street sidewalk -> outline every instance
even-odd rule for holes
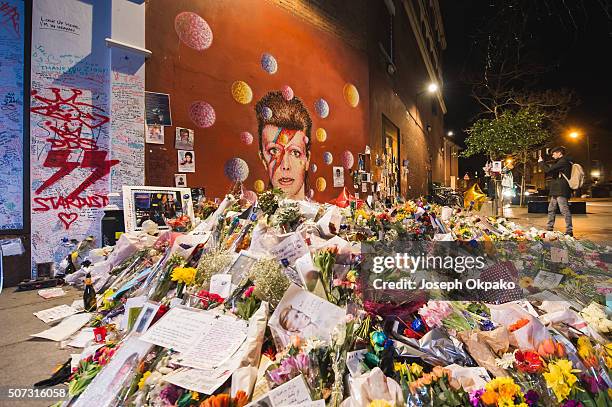
[[[587,201],[587,215],[573,214],[573,220],[574,236],[579,239],[583,239],[590,240],[594,242],[612,244],[612,198],[575,198],[570,201]],[[519,207],[514,205],[509,208],[504,208],[504,216],[513,221],[527,227],[534,226],[541,229],[545,229],[547,221],[547,214],[527,213],[527,207]],[[563,216],[557,213],[555,225],[555,230],[564,231],[565,227]]]

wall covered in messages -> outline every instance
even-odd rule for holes
[[[24,179],[23,134],[23,89],[24,49],[24,0],[1,0],[0,5],[0,230],[18,230],[24,228],[24,220],[23,205],[24,201],[23,186]]]
[[[147,63],[146,91],[169,94],[172,125],[164,128],[165,140],[163,144],[146,144],[146,180],[149,185],[174,186],[175,175],[195,161],[195,172],[185,172],[188,187],[205,187],[207,197],[221,197],[240,182],[246,190],[258,192],[271,185],[282,189],[292,198],[312,197],[320,202],[338,196],[342,188],[333,185],[333,166],[344,166],[345,186],[353,190],[350,170],[357,168],[357,154],[363,152],[369,140],[367,55],[329,31],[324,31],[284,8],[267,1],[234,0],[229,8],[225,2],[177,0],[160,0],[146,4],[146,48],[154,53]],[[190,157],[178,152],[176,126],[194,130],[193,151]]]
[[[30,133],[31,215],[32,264],[35,271],[38,263],[58,263],[73,249],[69,243],[70,239],[81,240],[90,235],[95,237],[100,245],[100,224],[104,207],[113,200],[111,192],[120,192],[122,184],[141,184],[144,180],[144,57],[125,50],[107,47],[105,40],[116,34],[112,24],[113,10],[119,10],[127,0],[100,1],[82,0],[37,0],[33,2],[32,29]]]

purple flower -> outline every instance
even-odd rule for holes
[[[160,397],[162,401],[169,405],[174,405],[179,398],[182,392],[180,388],[174,385],[170,384],[164,388],[160,393]]]
[[[568,400],[561,406],[564,407],[584,407],[584,406],[580,401],[572,400]]]
[[[310,362],[308,355],[304,353],[300,353],[294,357],[296,362],[296,366],[299,371],[304,372],[308,370]]]
[[[530,407],[536,405],[539,399],[539,395],[535,390],[531,389],[525,394],[525,398],[526,402]]]
[[[268,371],[268,376],[272,382],[273,382],[278,385],[279,385],[285,382],[285,380],[284,375],[285,377],[284,371],[281,370],[283,369],[275,369],[269,372]]]
[[[490,320],[487,319],[480,322],[480,326],[481,330],[486,331],[490,331],[494,329],[495,328],[493,322]]]
[[[471,392],[470,392],[469,396],[470,402],[473,407],[478,407],[480,400],[481,397],[485,390],[483,389],[478,389],[480,390],[475,390]]]
[[[596,378],[593,377],[585,374],[581,374],[581,379],[585,385],[586,389],[592,394],[596,394],[599,390],[598,382],[597,382]]]

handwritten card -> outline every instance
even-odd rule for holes
[[[187,368],[182,369],[179,369],[163,377],[163,380],[180,387],[193,391],[210,395],[216,391],[232,374],[233,370],[223,370],[220,375],[215,375],[215,370],[203,370]]]
[[[556,263],[567,263],[569,262],[567,249],[556,247],[551,247],[551,262]]]
[[[84,313],[82,314],[76,314],[66,318],[56,326],[38,333],[29,336],[37,337],[59,342],[67,339],[89,322],[91,315],[90,313]]]
[[[232,288],[232,274],[216,274],[211,277],[210,284],[210,288],[209,292],[217,294],[223,298],[227,298],[230,296]]]
[[[253,403],[249,404],[249,406],[262,406],[262,401],[269,401],[268,405],[272,407],[284,407],[294,405],[302,405],[302,403],[308,403],[312,402],[311,397],[302,374],[276,388],[271,391],[261,399]]]
[[[213,369],[218,367],[233,356],[233,355],[246,339],[248,326],[246,321],[232,317],[219,315],[210,320],[204,330],[201,331],[189,348],[185,352],[181,352],[178,363],[182,365],[198,369]]]
[[[140,338],[144,341],[181,352],[187,351],[205,329],[208,329],[213,317],[211,314],[200,311],[194,311],[181,308],[172,308]]]
[[[294,264],[296,260],[303,256],[305,254],[309,253],[308,247],[302,237],[299,233],[292,233],[289,237],[285,238],[282,242],[272,249],[270,251],[273,256],[282,263],[285,258],[289,264]]]
[[[538,272],[538,273],[534,279],[533,286],[542,289],[551,289],[557,287],[563,279],[563,274],[554,273],[542,270]]]
[[[47,323],[60,320],[66,317],[74,314],[79,311],[68,305],[64,304],[58,306],[47,309],[37,312],[33,313],[36,317]]]
[[[44,289],[38,291],[38,295],[39,295],[45,299],[60,297],[65,295],[67,293],[60,287],[56,287],[52,288]]]

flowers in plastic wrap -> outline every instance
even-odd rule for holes
[[[451,380],[450,372],[446,369],[436,365],[431,372],[423,374],[422,376],[409,384],[409,389],[410,393],[407,398],[408,405],[426,405],[456,407],[469,405],[469,395],[461,388],[459,384]]]
[[[578,379],[575,374],[581,371],[573,368],[572,362],[566,359],[560,359],[558,360],[549,362],[546,372],[543,373],[543,377],[545,378],[547,387],[552,390],[559,403],[561,403],[569,397],[571,392],[575,389]]]
[[[172,272],[171,276],[171,280],[177,282],[177,297],[181,297],[183,291],[186,286],[192,285],[195,281],[196,269],[191,267],[176,267]]]
[[[479,400],[483,405],[487,406],[512,407],[510,406],[527,407],[525,400],[525,396],[522,391],[520,386],[510,377],[502,377],[500,378],[495,378],[486,384],[483,392],[476,392],[471,394],[472,405],[479,405],[474,403],[475,400]]]
[[[308,377],[312,368],[310,359],[307,353],[299,353],[294,356],[289,356],[281,360],[279,367],[276,368],[267,372],[267,376],[270,381],[275,386],[285,383],[301,374]]]
[[[224,298],[215,293],[212,293],[205,290],[201,290],[195,295],[199,300],[198,308],[200,307],[205,310],[208,310],[216,307],[224,302]]]
[[[253,294],[262,301],[268,301],[272,307],[276,307],[282,298],[289,286],[290,282],[283,272],[280,263],[274,259],[260,259],[252,266],[248,277],[255,283],[255,287]]]
[[[232,263],[233,255],[230,251],[212,251],[202,255],[199,262],[196,275],[196,284],[205,289],[209,289],[210,281],[212,276],[219,273]]]
[[[608,318],[604,309],[602,306],[594,302],[592,302],[579,313],[584,319],[592,328],[601,333],[608,333],[612,332],[612,321]]]
[[[179,217],[171,219],[166,219],[166,225],[171,228],[172,231],[179,232],[187,232],[191,227],[191,220],[189,216],[184,215]]]

